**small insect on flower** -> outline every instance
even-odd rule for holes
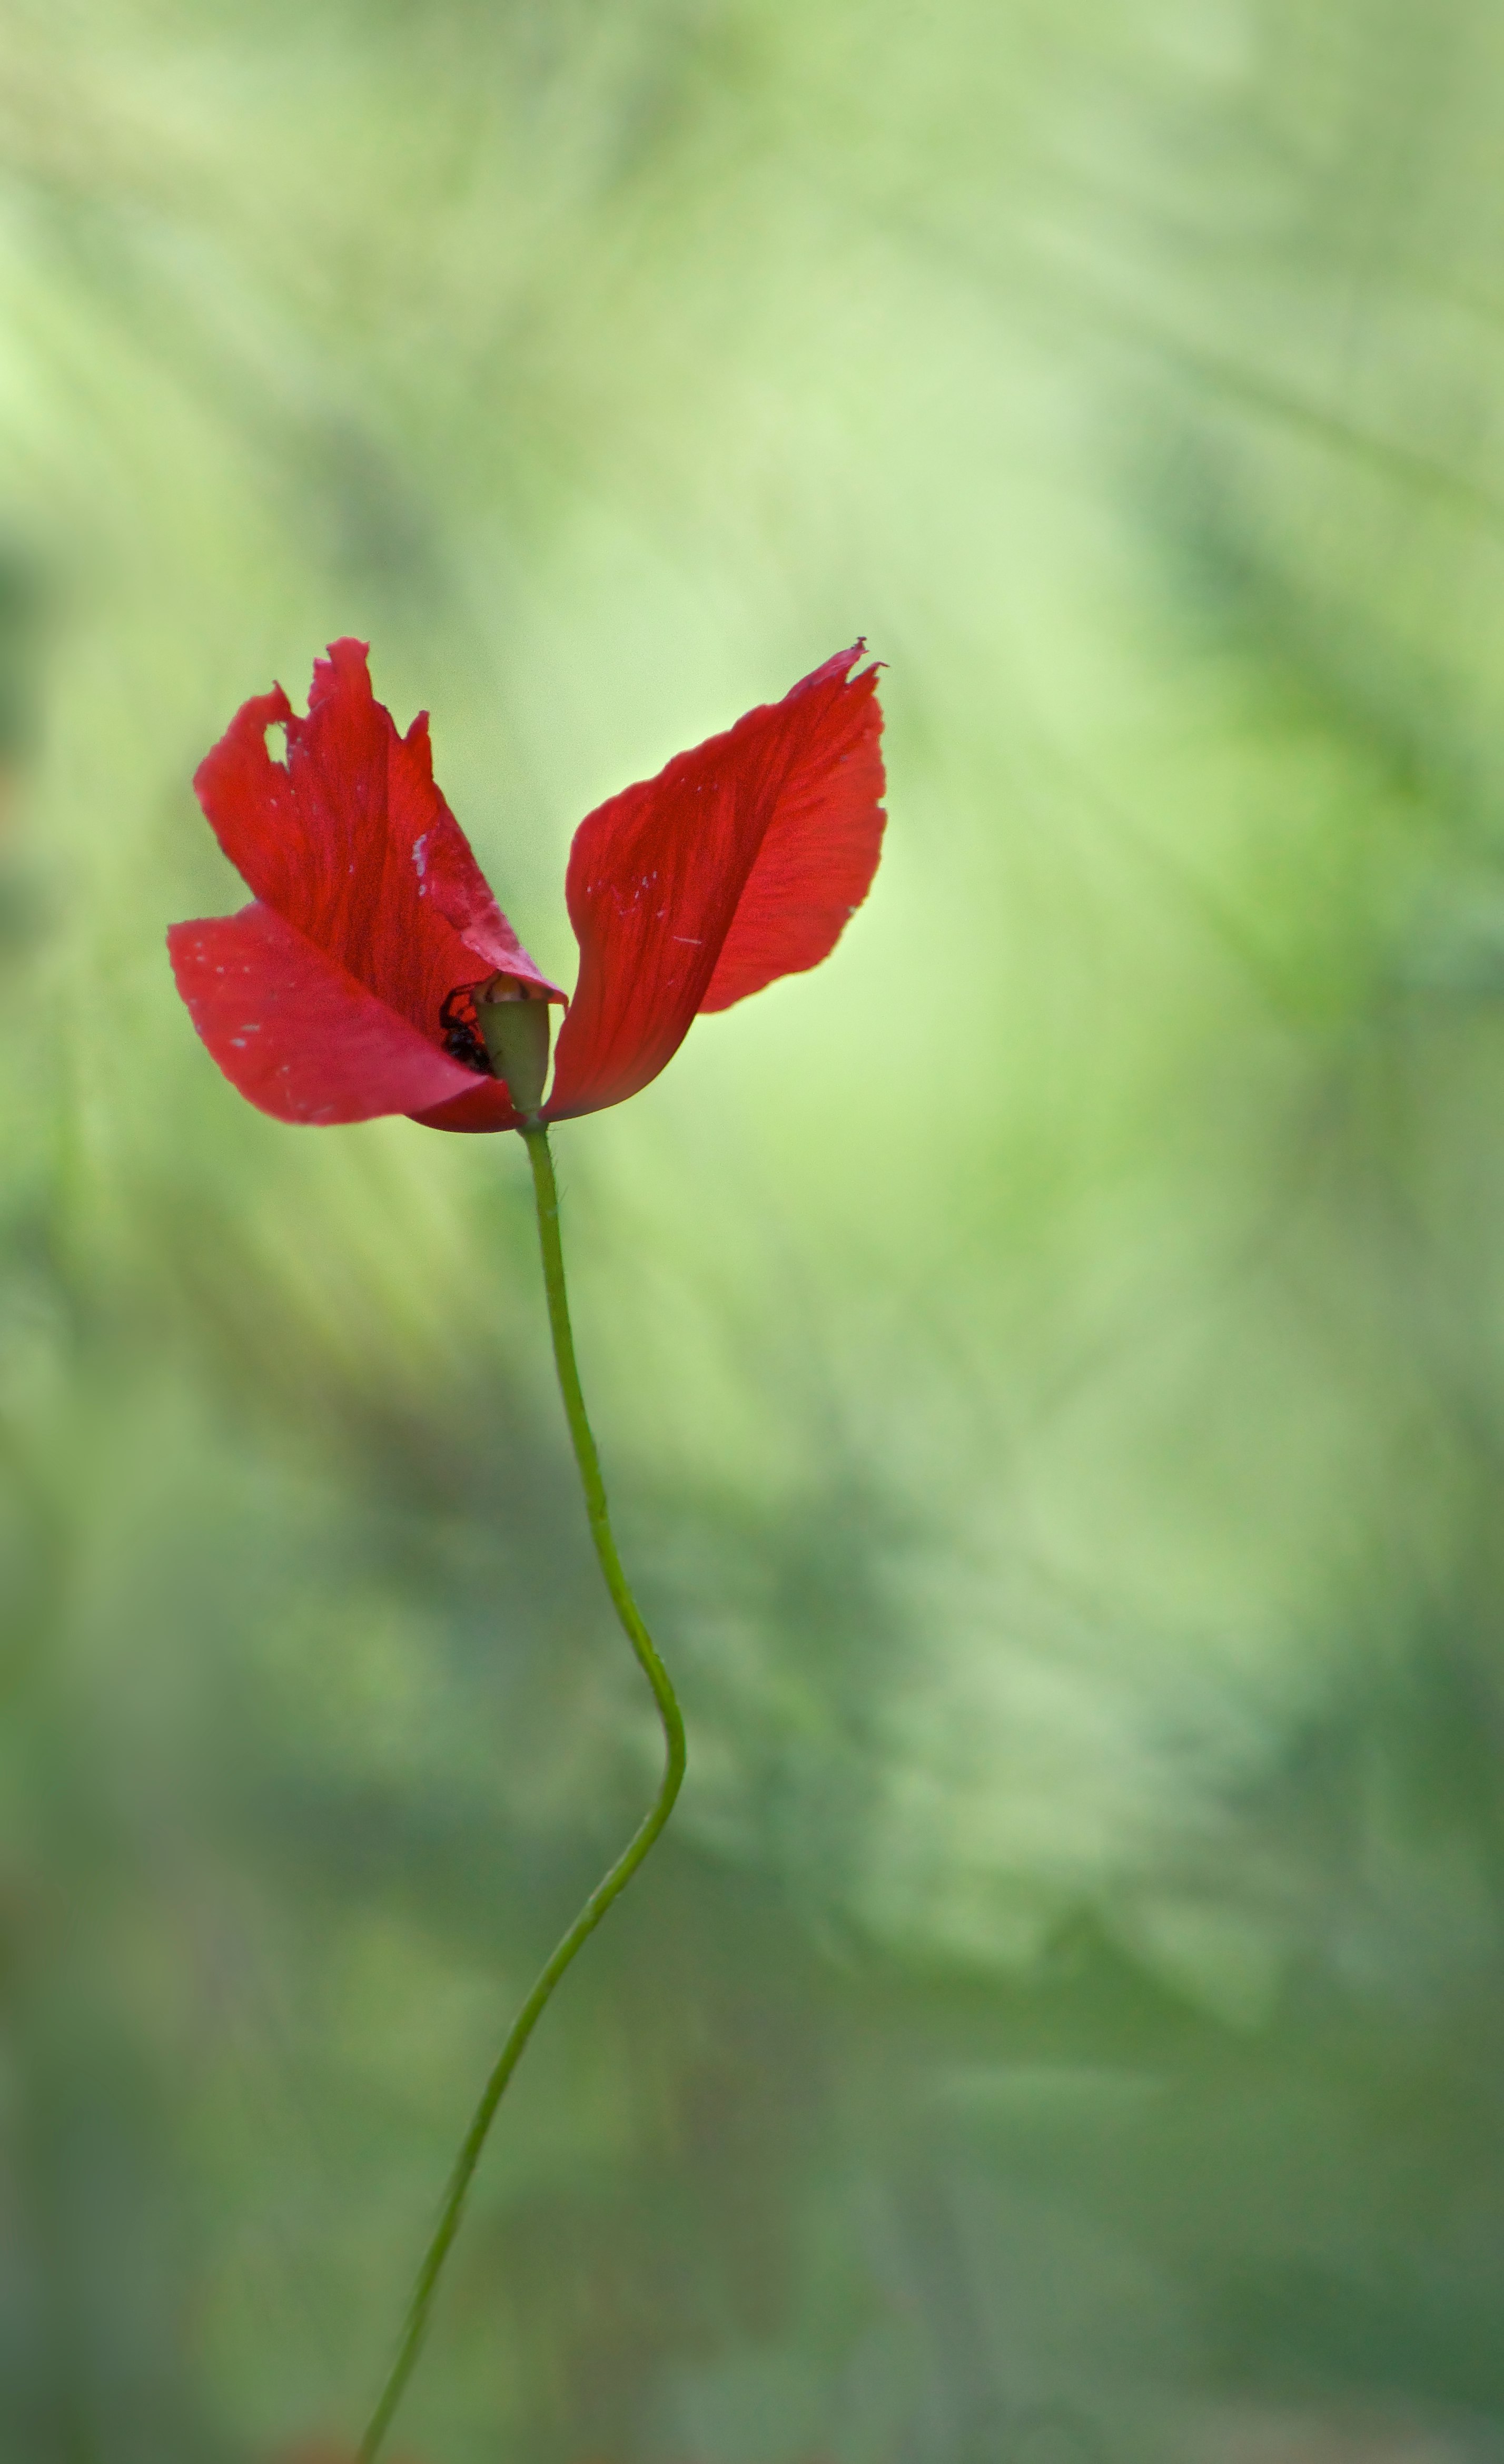
[[[437,1129],[480,1133],[574,1117],[626,1100],[660,1073],[699,1014],[719,1010],[825,957],[870,888],[885,819],[876,666],[859,667],[860,642],[732,726],[598,807],[576,831],[564,891],[581,958],[572,1000],[537,969],[501,912],[433,778],[425,715],[403,736],[370,689],[366,645],[346,638],[316,665],[307,718],[297,716],[280,687],[247,702],[195,776],[201,805],[254,897],[238,914],[176,925],[167,935],[178,986],[209,1052],[243,1095],[282,1120],[329,1125],[403,1112]],[[513,1047],[482,1026],[476,1001],[564,1006],[550,1092],[517,1106],[495,1059]],[[548,1069],[547,1035],[527,1038],[531,1077]],[[267,729],[285,732],[286,765],[270,757]]]
[[[484,1075],[492,1075],[490,1057],[478,1024],[473,990],[469,987],[458,987],[447,997],[440,1009],[440,1021],[445,1050],[471,1070]]]

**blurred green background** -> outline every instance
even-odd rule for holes
[[[652,1720],[595,1579],[551,1380],[523,1160],[515,1141],[273,1125],[218,1078],[170,990],[163,926],[240,902],[187,782],[239,701],[356,631],[400,720],[431,710],[439,778],[537,960],[571,980],[562,862],[584,810],[864,633],[886,662],[891,834],[874,895],[829,965],[708,1022],[640,1100],[559,1133],[578,1331],[626,1555],[685,1695],[693,1760],[677,1827],[550,2013],[502,2120],[398,2446],[458,2464],[1461,2464],[1504,2453],[1504,20],[1482,0],[4,0],[0,8],[1,1523],[6,1607],[0,1759],[0,2455],[7,2464],[249,2464],[363,2415],[460,2126],[530,1972],[651,1791]]]

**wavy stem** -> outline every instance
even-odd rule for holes
[[[673,1688],[627,1585],[611,1529],[604,1485],[576,1365],[559,1231],[557,1193],[546,1127],[537,1118],[522,1130],[533,1173],[542,1263],[556,1371],[596,1552],[618,1617],[652,1690],[665,1735],[665,1772],[656,1799],[624,1851],[596,1887],[549,1959],[515,2018],[459,2150],[435,2230],[418,2273],[397,2355],[359,2451],[360,2464],[374,2464],[417,2363],[444,2266],[461,2223],[469,2188],[500,2101],[539,2017],[567,1968],[643,1862],[666,1823],[682,1784],[686,1761],[685,1727]]]

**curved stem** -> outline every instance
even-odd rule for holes
[[[456,2158],[438,2222],[418,2274],[397,2356],[359,2451],[360,2464],[374,2464],[418,2359],[442,2270],[460,2225],[467,2196],[499,2102],[537,2020],[566,1969],[642,1863],[667,1821],[683,1779],[687,1755],[683,1721],[673,1688],[626,1583],[610,1525],[604,1486],[576,1366],[559,1232],[557,1194],[546,1128],[536,1119],[523,1131],[533,1173],[543,1269],[556,1370],[596,1551],[615,1610],[653,1692],[665,1737],[665,1766],[657,1797],[625,1850],[603,1877],[550,1957],[513,2022]]]

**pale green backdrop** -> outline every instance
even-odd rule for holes
[[[253,1114],[213,1071],[169,985],[165,924],[239,902],[187,782],[238,702],[355,631],[400,722],[429,709],[440,779],[530,949],[570,980],[563,858],[584,810],[863,633],[887,666],[890,844],[872,899],[827,967],[704,1023],[649,1092],[558,1137],[580,1349],[628,1555],[686,1697],[692,1771],[673,1837],[566,1988],[500,2126],[403,2437],[432,2464],[1465,2464],[1504,2454],[1504,26],[1482,0],[557,0],[0,1],[0,749],[3,753],[0,1388],[6,1632],[0,1742],[0,2457],[4,2464],[245,2464],[360,2420],[456,2135],[517,1994],[652,1785],[652,1727],[594,1579],[551,1387],[521,1152],[396,1124],[294,1133]]]

